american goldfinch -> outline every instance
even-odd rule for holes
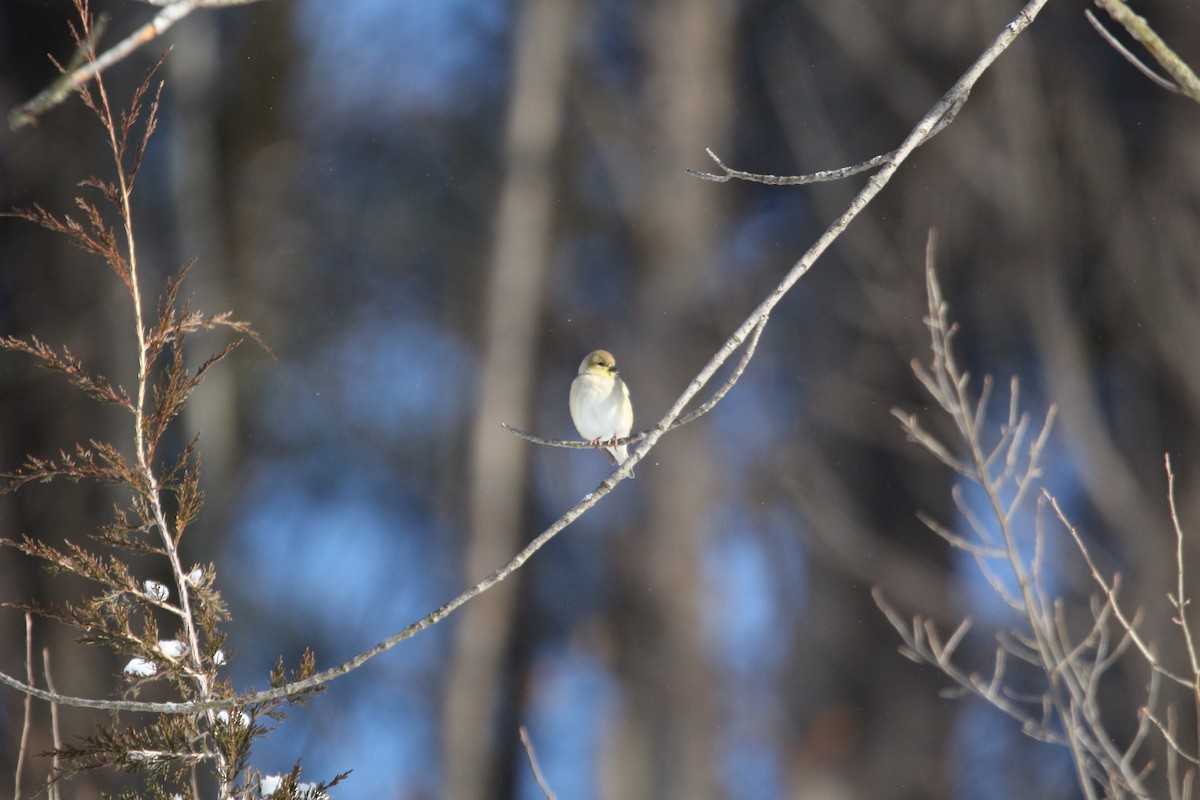
[[[572,419],[581,436],[594,446],[601,447],[604,440],[611,443],[630,434],[633,422],[633,412],[628,389],[616,370],[614,357],[607,350],[595,350],[584,358],[570,389],[569,406]],[[620,465],[628,456],[628,447],[624,445],[602,447],[610,463]]]

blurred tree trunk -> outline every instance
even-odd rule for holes
[[[218,67],[221,52],[217,15],[196,13],[174,32],[176,37],[185,36],[187,46],[175,48],[164,66],[175,101],[165,105],[174,134],[163,139],[169,150],[168,188],[172,226],[163,226],[175,234],[157,245],[156,282],[194,258],[197,266],[189,274],[183,290],[195,299],[192,306],[208,314],[231,310],[237,318],[246,319],[245,311],[230,293],[228,234],[221,205],[222,181],[230,173],[220,161],[214,108],[219,90]],[[229,361],[224,369],[207,371],[203,391],[193,394],[184,410],[183,427],[175,435],[185,441],[200,432],[203,456],[202,487],[224,493],[236,471],[238,431],[236,359]],[[204,561],[227,532],[232,510],[226,503],[210,504],[202,520],[206,530],[194,559]],[[200,337],[193,353],[206,355],[211,338]],[[250,121],[243,117],[240,124],[247,126]]]
[[[641,323],[639,349],[625,359],[640,382],[631,383],[641,428],[670,403],[705,359],[710,345],[704,295],[721,241],[721,192],[686,175],[684,166],[703,157],[705,146],[721,150],[733,117],[730,100],[732,3],[661,0],[646,10],[639,25],[648,67],[642,100],[646,134],[640,143],[643,193],[635,199],[630,220],[640,266],[636,314]],[[719,503],[712,443],[706,425],[682,429],[638,471],[649,504],[643,528],[622,559],[623,577],[633,596],[617,626],[622,645],[619,666],[629,699],[621,708],[603,781],[605,798],[704,798],[720,796],[714,774],[719,708],[702,622],[700,557],[715,505]]]
[[[65,346],[92,371],[131,387],[138,363],[129,294],[102,261],[81,251],[66,239],[21,219],[0,220],[0,334],[26,338],[33,335],[57,348]],[[74,95],[32,126],[0,134],[0,211],[39,204],[56,214],[79,215],[73,199],[83,195],[109,213],[111,208],[80,181],[92,175],[110,181],[115,169],[102,132],[91,114]],[[25,355],[4,351],[0,365],[0,471],[14,470],[31,454],[44,458],[92,439],[111,442],[128,454],[133,433],[132,417],[95,403],[60,375],[47,372]],[[94,482],[31,484],[4,499],[0,511],[0,536],[17,540],[23,533],[54,546],[80,541],[111,517],[111,504],[123,498],[121,490]],[[0,68],[0,93],[6,110],[41,91],[56,76],[44,54],[70,52],[68,23],[78,21],[69,4],[13,4],[0,11],[0,51],[7,69]],[[77,643],[77,631],[34,617],[33,661],[35,684],[45,686],[41,648],[49,648],[51,673],[59,692],[90,697],[110,695],[120,663],[110,651]],[[50,574],[41,563],[0,547],[0,600],[44,605],[78,600],[93,587],[71,576]],[[26,797],[43,788],[49,760],[32,755],[52,747],[49,707],[34,700],[22,787]],[[0,724],[0,771],[3,797],[11,793],[23,698],[6,690]],[[25,634],[23,616],[8,608],[0,619],[0,671],[25,677]],[[80,798],[118,790],[126,779],[122,774],[95,772],[79,777],[67,793]],[[103,715],[89,709],[59,708],[63,740],[92,731]],[[115,111],[125,108],[131,87],[125,75],[106,78]],[[158,290],[152,276],[142,275],[151,310]]]
[[[529,414],[538,328],[548,264],[555,190],[551,160],[560,137],[563,97],[575,3],[564,0],[530,0],[524,4],[516,36],[514,68],[504,152],[506,172],[501,191],[485,303],[479,401],[471,443],[470,530],[464,562],[464,581],[473,583],[503,563],[520,547],[529,445],[500,429],[501,420],[525,427]],[[518,585],[515,578],[464,609],[457,622],[455,650],[446,686],[443,713],[444,798],[474,800],[494,792],[498,758],[496,722],[505,653],[510,643]]]

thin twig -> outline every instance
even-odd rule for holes
[[[28,743],[31,725],[31,697],[26,695],[24,701],[23,723],[14,775],[14,800],[21,800],[21,776],[28,748]],[[34,680],[32,662],[32,612],[26,612],[25,616],[26,638],[26,678],[32,684]]]
[[[1117,599],[1117,585],[1115,580],[1111,582],[1101,573],[1081,535],[1060,508],[1055,497],[1043,488],[1043,495],[1049,502],[1060,522],[1072,537],[1085,561],[1094,581],[1112,605],[1114,615],[1124,631],[1128,634],[1141,655],[1153,669],[1164,677],[1182,686],[1192,688],[1193,682],[1186,677],[1167,669],[1162,663],[1149,644],[1138,633],[1135,625],[1124,612]]]
[[[1084,13],[1087,20],[1103,39],[1131,64],[1153,82],[1162,88],[1172,92],[1179,93],[1180,89],[1177,84],[1161,76],[1142,61],[1104,27],[1096,16],[1090,9],[1086,9]]]
[[[1148,738],[1152,725],[1145,715],[1139,715],[1138,729],[1126,752],[1125,762],[1131,765],[1134,758]],[[1145,708],[1153,708],[1157,702],[1161,686],[1161,675],[1151,671],[1150,685],[1147,691],[1148,698]],[[1169,767],[1168,772],[1169,783],[1175,780],[1175,776],[1171,774],[1178,767]],[[1170,751],[1168,747],[1168,756],[1170,756]]]
[[[828,169],[806,175],[766,175],[759,173],[747,173],[727,166],[711,148],[703,148],[721,170],[721,174],[703,173],[696,169],[688,169],[688,175],[718,184],[734,179],[772,186],[801,186],[805,184],[822,184],[829,181],[840,181],[882,166],[897,155],[900,150],[893,150],[851,166]],[[972,89],[968,89],[950,105],[919,144],[927,143],[951,123],[966,103]]]
[[[526,727],[523,724],[519,729],[520,738],[526,752],[534,778],[548,800],[556,800],[556,794],[550,789],[541,772],[534,748]]]
[[[935,519],[921,512],[917,512],[918,519],[940,537],[953,547],[973,555],[981,559],[995,559],[1004,557],[1005,553],[1001,548],[977,544],[951,531]]]
[[[51,728],[54,751],[52,755],[51,772],[48,778],[50,800],[55,800],[59,797],[57,778],[62,774],[60,760],[60,753],[64,747],[60,731],[58,707],[58,703],[50,703]],[[52,692],[56,691],[50,668],[50,649],[46,646],[43,650],[43,668],[44,676],[48,690]]]
[[[1150,26],[1144,18],[1134,13],[1123,0],[1095,0],[1096,4],[1105,10],[1113,20],[1122,25],[1130,35],[1139,42],[1171,77],[1177,86],[1175,90],[1196,102],[1200,102],[1200,80],[1195,73],[1162,39]]]
[[[881,590],[876,586],[872,591],[872,598],[907,646],[905,654],[936,666],[965,692],[982,698],[1004,713],[1020,723],[1026,732],[1036,731],[1043,740],[1061,744],[1066,743],[1062,737],[1041,725],[1038,720],[1003,692],[1002,682],[1005,669],[1005,649],[998,649],[991,679],[985,680],[977,674],[963,672],[952,660],[954,650],[970,625],[970,619],[964,619],[946,643],[942,643],[932,621],[914,616],[911,628],[895,609],[888,604]]]
[[[686,170],[688,174],[704,180],[721,183],[734,179],[769,185],[800,185],[841,180],[882,166],[898,154],[899,150],[875,156],[863,162],[850,166],[801,175],[783,176],[745,172],[728,167],[710,148],[706,148],[706,153],[722,171],[722,175],[690,169]],[[966,102],[969,92],[969,88],[955,102],[951,104],[933,127],[929,130],[921,144],[925,144],[951,123]]]
[[[706,152],[722,171],[722,175],[690,169],[686,170],[688,174],[704,180],[721,183],[734,179],[771,185],[798,185],[839,180],[876,168],[886,163],[895,152],[882,154],[855,165],[803,175],[783,176],[745,172],[728,167],[710,148],[706,148]]]
[[[1142,712],[1159,731],[1169,746],[1178,756],[1195,765],[1200,765],[1200,759],[1183,748],[1174,734],[1172,724],[1163,723],[1150,709],[1143,709]],[[1168,707],[1169,715],[1173,713],[1173,707]]]
[[[1188,622],[1186,610],[1189,601],[1186,594],[1184,550],[1184,535],[1177,508],[1175,494],[1175,478],[1169,453],[1164,455],[1164,463],[1168,481],[1168,504],[1176,540],[1176,561],[1177,587],[1173,601],[1177,610],[1176,622],[1182,630],[1192,675],[1193,703],[1198,725],[1200,725],[1200,659]]]

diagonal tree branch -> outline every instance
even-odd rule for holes
[[[191,713],[204,709],[226,708],[281,699],[322,685],[361,666],[365,662],[435,624],[512,574],[553,538],[610,493],[657,444],[687,406],[731,356],[764,324],[772,310],[887,184],[910,154],[945,124],[944,120],[962,106],[974,85],[1000,55],[1033,21],[1047,0],[1030,0],[950,89],[931,108],[838,217],[792,267],[765,299],[755,308],[685,388],[678,398],[630,455],[608,478],[551,524],[503,566],[433,611],[348,661],[303,679],[272,689],[232,698],[183,703],[161,703],[105,700],[71,697],[44,691],[0,672],[0,682],[41,699],[70,706],[177,714]]]
[[[158,37],[197,8],[213,8],[254,3],[261,0],[142,0],[148,4],[162,7],[155,17],[99,56],[95,56],[95,45],[108,22],[105,16],[98,18],[89,36],[78,44],[75,53],[59,78],[32,99],[12,110],[8,116],[9,126],[14,130],[36,122],[39,116],[64,101],[67,96],[95,76],[124,59],[140,47]]]

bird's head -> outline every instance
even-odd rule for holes
[[[589,373],[605,377],[610,377],[617,374],[615,360],[611,353],[605,350],[596,350],[588,354],[582,362],[579,368],[580,375]]]

